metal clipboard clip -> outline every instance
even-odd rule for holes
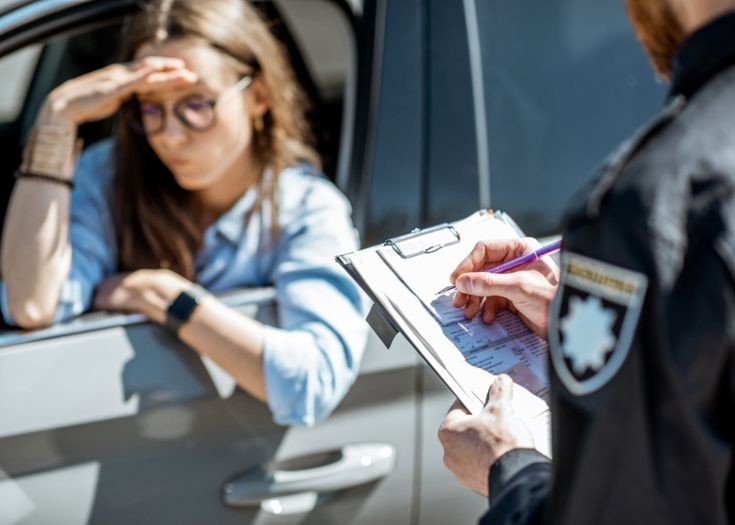
[[[416,256],[435,252],[443,248],[460,242],[461,236],[454,226],[450,224],[445,223],[425,229],[416,229],[407,234],[384,241],[384,246],[390,246],[398,255],[404,259],[412,258]]]

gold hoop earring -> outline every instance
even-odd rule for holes
[[[262,115],[257,117],[253,119],[253,126],[258,134],[262,134],[264,129],[264,124]]]

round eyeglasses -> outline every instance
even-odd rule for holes
[[[195,94],[186,96],[176,101],[172,107],[172,111],[182,124],[195,131],[203,132],[211,128],[216,122],[216,105],[228,96],[246,90],[252,83],[253,75],[245,75],[235,84],[228,88],[216,98]],[[166,108],[163,104],[145,101],[141,101],[136,98],[132,98],[124,104],[122,111],[126,121],[134,131],[142,135],[149,136],[160,133],[165,129],[167,112]]]

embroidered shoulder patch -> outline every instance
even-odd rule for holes
[[[562,267],[559,289],[551,306],[549,338],[551,360],[558,377],[570,392],[576,395],[586,395],[604,386],[620,369],[628,353],[640,314],[647,285],[646,275],[568,252],[563,252],[561,258]]]

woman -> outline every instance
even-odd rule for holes
[[[327,415],[345,394],[357,372],[366,337],[361,294],[333,262],[334,255],[357,247],[348,202],[331,184],[318,175],[316,154],[307,146],[301,98],[280,47],[252,7],[242,0],[161,0],[127,23],[122,62],[72,80],[51,91],[39,114],[9,206],[2,247],[2,306],[6,320],[24,328],[35,328],[74,316],[89,308],[138,312],[173,329],[191,348],[210,357],[233,376],[241,388],[269,404],[277,422],[310,424]],[[192,283],[197,282],[213,292],[237,287],[275,285],[281,329],[265,326],[234,311]],[[115,139],[97,144],[84,153],[75,167],[77,126],[110,116],[120,109],[123,113]]]

